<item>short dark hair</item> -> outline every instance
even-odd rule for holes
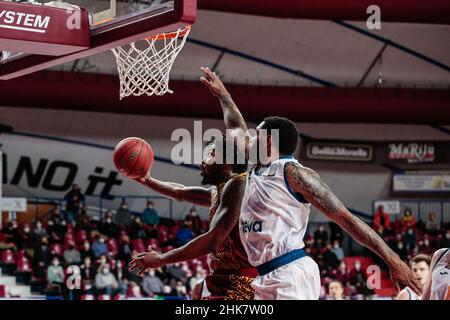
[[[272,130],[278,130],[279,134],[279,145],[277,146],[280,154],[286,155],[290,155],[294,153],[298,145],[299,137],[299,132],[294,122],[286,118],[282,117],[274,116],[264,118],[264,124],[261,128],[266,130],[270,136]]]
[[[205,146],[206,147],[214,143],[216,149],[218,145],[225,151],[222,153],[223,157],[222,162],[223,164],[227,164],[227,154],[230,149],[233,149],[233,158],[232,169],[234,173],[242,173],[246,172],[247,168],[247,160],[242,151],[238,147],[236,141],[232,141],[225,136],[221,136],[223,137],[218,141],[214,139],[208,142]],[[240,159],[244,160],[243,163],[239,163]]]
[[[429,255],[425,254],[419,254],[415,256],[410,260],[410,265],[411,267],[413,263],[419,263],[423,261],[424,262],[429,266],[431,265],[431,257]]]

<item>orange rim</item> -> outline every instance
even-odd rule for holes
[[[166,33],[164,33],[146,38],[146,39],[151,40],[158,40],[171,39],[177,37],[181,37],[185,35],[191,28],[191,26],[189,25],[185,27],[179,32],[175,31]]]

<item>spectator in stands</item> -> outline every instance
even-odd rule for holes
[[[47,232],[46,229],[43,228],[42,223],[40,220],[37,220],[35,224],[35,227],[33,231],[35,236],[36,240],[40,240],[42,237],[47,236]]]
[[[411,227],[409,227],[406,232],[404,237],[405,239],[406,251],[409,252],[416,248],[416,234],[415,229],[414,229]]]
[[[427,218],[427,220],[425,226],[426,232],[431,235],[436,235],[438,234],[440,229],[440,225],[439,225],[436,212],[429,212]]]
[[[141,288],[140,287],[136,282],[132,281],[131,283],[130,281],[130,287],[129,291],[127,295],[129,297],[141,298],[142,296]]]
[[[10,243],[14,243],[16,246],[17,244],[20,249],[22,246],[20,234],[18,229],[18,225],[16,219],[12,221],[8,222],[4,232],[6,236],[6,242]]]
[[[62,220],[60,212],[58,208],[60,207],[57,207],[53,212],[51,217],[47,225],[47,230],[50,238],[50,242],[53,243],[62,243],[64,236],[65,235],[67,231],[66,222]]]
[[[45,271],[46,267],[50,264],[51,258],[51,253],[50,248],[48,242],[48,238],[45,236],[43,236],[40,241],[39,245],[34,249],[35,253],[33,259],[33,267],[35,276],[39,278],[44,278],[45,276]]]
[[[118,236],[119,232],[119,230],[117,224],[113,222],[113,215],[111,210],[110,210],[106,212],[104,221],[100,224],[99,228],[99,232],[104,235],[108,237],[112,237],[114,238]]]
[[[182,281],[177,281],[176,284],[175,288],[173,289],[171,294],[172,296],[181,297],[186,297],[187,295],[187,291],[186,287],[183,283]]]
[[[340,263],[340,261],[337,257],[335,253],[333,252],[331,244],[327,244],[325,248],[323,250],[322,254],[324,266],[324,269],[334,269],[338,267]]]
[[[407,261],[408,259],[408,252],[404,244],[403,240],[398,240],[397,243],[396,247],[392,250],[399,255],[400,259],[404,260],[402,261]]]
[[[391,228],[389,215],[384,211],[384,207],[383,205],[379,205],[374,215],[373,222],[373,229],[379,233],[380,235],[381,233],[380,228],[388,232]]]
[[[192,230],[189,227],[189,226],[188,222],[185,221],[182,228],[179,230],[178,231],[176,235],[177,246],[181,246],[189,242],[190,241],[194,238],[194,234]]]
[[[147,207],[143,210],[142,215],[142,220],[145,225],[151,226],[155,226],[159,224],[159,216],[158,212],[154,209],[154,205],[153,201],[148,201],[147,203]]]
[[[75,244],[72,240],[68,243],[68,247],[67,250],[64,251],[64,258],[67,265],[79,265],[81,262],[81,257],[80,252],[76,249]]]
[[[446,248],[450,247],[450,229],[447,229],[447,230],[444,237],[441,240],[439,247],[441,248],[448,247]]]
[[[420,242],[419,245],[419,252],[424,254],[431,255],[432,255],[435,250],[431,244],[430,241],[429,237],[426,233],[424,236],[423,242]]]
[[[52,264],[47,268],[47,275],[48,287],[51,289],[57,289],[58,293],[62,294],[62,288],[64,281],[64,271],[61,265],[60,266],[59,258],[55,256],[52,260]]]
[[[100,235],[101,236],[97,236],[92,246],[92,249],[96,258],[98,258],[102,255],[108,255],[109,253],[105,240],[106,240],[104,236]]]
[[[320,224],[318,228],[314,233],[314,239],[315,247],[317,248],[321,248],[325,247],[328,241],[328,235],[327,231],[325,231],[323,224]]]
[[[331,250],[336,256],[339,261],[342,261],[344,257],[344,252],[342,247],[341,246],[339,241],[338,240],[334,240],[333,242],[333,246]]]
[[[83,245],[83,246],[80,251],[80,256],[83,261],[84,261],[86,257],[89,257],[91,260],[92,261],[96,259],[95,253],[91,247],[89,240],[84,240]]]
[[[365,272],[361,269],[361,266],[360,261],[356,261],[355,264],[354,268],[350,273],[350,284],[355,287],[357,293],[362,295],[366,297],[373,295],[373,290],[368,288],[367,283],[367,276]]]
[[[132,255],[132,248],[130,244],[130,240],[128,236],[127,235],[123,235],[121,238],[120,244],[118,250],[118,252],[116,258],[120,260],[125,261],[127,264],[130,260]]]
[[[163,291],[163,287],[164,287],[163,283],[160,278],[155,275],[155,270],[151,269],[146,274],[142,282],[142,286],[144,291],[147,295],[151,297],[155,295],[160,295]]]
[[[189,212],[186,216],[184,221],[187,222],[193,232],[197,235],[203,233],[202,222],[199,216],[195,207],[191,207],[190,211]]]
[[[80,270],[82,282],[82,286],[85,290],[86,291],[90,292],[90,291],[93,287],[94,282],[95,278],[95,273],[96,273],[95,269],[92,265],[92,261],[90,256],[86,256],[83,261],[85,262],[80,266]]]
[[[349,273],[347,271],[346,265],[344,261],[342,261],[339,266],[332,278],[333,278],[340,281],[342,283],[344,287],[349,283],[350,277]]]
[[[81,190],[78,185],[74,184],[71,190],[66,194],[65,199],[67,202],[66,206],[65,217],[64,217],[67,223],[72,223],[76,220],[81,207],[84,202],[85,201],[84,196],[81,192]]]
[[[128,286],[128,279],[126,278],[127,274],[126,269],[123,265],[122,261],[118,260],[116,262],[116,268],[115,268],[113,273],[117,280],[118,284],[118,290],[121,295],[125,295],[127,294]]]
[[[327,300],[344,300],[344,288],[341,282],[337,280],[332,280],[334,281],[329,282],[328,287],[329,295],[329,299]]]
[[[329,223],[330,233],[330,242],[335,243],[333,242],[338,241],[339,244],[342,244],[344,234],[340,226],[333,222],[331,222]]]
[[[405,208],[404,214],[401,220],[402,233],[403,232],[404,232],[409,228],[415,228],[416,224],[416,220],[412,213],[412,212],[408,207],[406,210]]]
[[[76,228],[80,230],[84,230],[87,232],[91,231],[91,219],[88,214],[86,206],[82,206],[80,213],[77,217],[76,220]]]
[[[23,230],[23,231],[20,235],[23,246],[22,248],[18,248],[19,250],[22,249],[26,251],[27,256],[32,257],[34,254],[34,247],[36,242],[36,238],[33,232],[32,232],[29,224],[25,224]]]
[[[100,272],[97,273],[95,277],[95,283],[98,295],[99,294],[106,294],[111,296],[115,294],[117,292],[118,288],[118,283],[114,275],[110,271],[110,267],[107,263],[100,268]]]
[[[182,267],[180,263],[175,263],[167,267],[166,272],[167,278],[171,287],[175,286],[176,281],[182,281],[184,284],[186,281],[186,274]]]
[[[134,217],[131,225],[130,228],[131,239],[139,239],[137,238],[145,239],[146,237],[146,231],[140,217],[139,216],[135,216],[137,217]]]
[[[147,227],[146,234],[147,238],[153,239],[157,239],[158,237],[158,230],[156,226],[154,225],[148,225]]]
[[[132,218],[131,213],[125,200],[126,199],[123,199],[120,206],[116,211],[116,223],[120,226],[124,227],[128,227],[130,226],[132,222]]]

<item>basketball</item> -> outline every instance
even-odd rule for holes
[[[131,178],[138,178],[144,176],[152,167],[154,160],[154,153],[149,143],[142,139],[135,137],[131,137],[123,140],[118,143],[113,153],[113,160],[114,164],[120,173],[125,176]]]

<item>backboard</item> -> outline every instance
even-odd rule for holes
[[[90,43],[88,48],[82,48],[74,52],[60,55],[54,52],[45,52],[45,54],[29,52],[13,52],[7,48],[7,41],[3,42],[0,36],[0,49],[3,53],[0,60],[0,80],[7,80],[88,56],[99,53],[136,41],[165,32],[170,32],[194,23],[197,15],[197,5],[196,0],[65,0],[64,4],[74,5],[86,9],[89,16],[89,31]],[[23,11],[30,10],[50,1],[42,0],[0,0],[0,35],[2,30],[2,18],[6,17],[4,8],[8,2],[24,2]],[[56,0],[51,4],[57,6],[62,0]],[[65,28],[64,23],[59,23],[58,27]]]

